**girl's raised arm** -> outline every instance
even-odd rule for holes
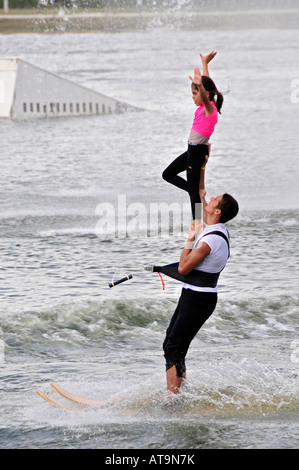
[[[198,66],[194,68],[194,77],[189,76],[190,80],[196,85],[199,91],[201,99],[203,103],[208,115],[212,113],[214,109],[212,104],[211,103],[206,91],[202,83],[202,78],[200,70]]]
[[[203,69],[203,75],[210,77],[209,76],[208,65],[211,60],[215,57],[217,53],[216,51],[213,51],[211,52],[205,56],[203,56],[200,52],[201,61],[202,59]]]

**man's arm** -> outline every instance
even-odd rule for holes
[[[209,156],[207,155],[205,158],[205,162],[203,166],[201,168],[200,172],[199,191],[202,207],[202,218],[205,223],[206,221],[206,213],[205,208],[207,204],[205,197],[206,197],[205,182],[205,171],[206,165],[208,161]],[[209,147],[209,151],[210,153],[211,146],[210,144]]]
[[[185,246],[181,254],[180,260],[178,268],[179,273],[185,275],[190,273],[192,269],[193,269],[210,253],[211,249],[207,243],[203,242],[199,243],[199,245],[194,249],[192,249],[193,244],[195,239],[195,227],[193,222],[190,227],[189,232],[189,236]]]

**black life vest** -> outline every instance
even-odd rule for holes
[[[199,287],[209,287],[213,288],[217,286],[218,279],[222,270],[217,273],[210,273],[194,269],[187,275],[183,275],[179,273],[178,268],[179,262],[174,263],[163,266],[154,266],[152,271],[164,274],[172,278],[185,283]],[[213,231],[204,235],[199,241],[200,242],[204,236],[214,234],[220,236],[225,239],[227,243],[229,251],[229,240],[223,232],[219,231]]]

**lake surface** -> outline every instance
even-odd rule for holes
[[[1,56],[21,58],[96,91],[144,109],[124,114],[21,122],[1,121],[0,227],[1,273],[0,294],[1,386],[0,448],[192,449],[211,448],[298,448],[298,345],[298,126],[299,106],[293,80],[298,79],[299,29],[251,29],[179,30],[155,25],[146,31],[94,34],[30,34],[0,35]],[[199,62],[199,52],[218,51],[209,71],[221,91],[229,90],[212,141],[212,151],[205,178],[209,197],[229,191],[240,203],[240,214],[228,226],[231,237],[231,257],[220,279],[218,307],[191,345],[187,358],[187,381],[172,411],[162,405],[167,402],[162,344],[166,328],[178,301],[181,285],[166,277],[164,291],[158,275],[143,271],[142,266],[177,261],[188,232],[188,196],[162,179],[162,170],[185,149],[194,113],[188,76]],[[34,393],[37,388],[61,403],[67,403],[50,389],[51,380],[82,396],[117,402],[81,413],[66,412],[51,406]],[[107,286],[115,274],[116,278],[133,272],[133,279],[112,289]],[[114,210],[111,221],[104,225],[104,206]],[[164,215],[157,220],[157,204],[164,203]],[[174,207],[173,219],[169,223],[167,208]]]

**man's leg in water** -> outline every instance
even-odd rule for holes
[[[186,377],[185,357],[191,342],[201,327],[213,312],[217,302],[217,293],[205,293],[183,288],[181,296],[166,333],[165,340],[163,344],[164,354],[166,361],[166,373],[167,389],[173,393],[178,393],[184,378]]]
[[[174,364],[171,368],[166,371],[167,390],[172,393],[175,394],[179,393],[183,380],[186,378],[186,372],[183,373],[183,377],[178,377],[177,374],[177,370],[175,365]]]

